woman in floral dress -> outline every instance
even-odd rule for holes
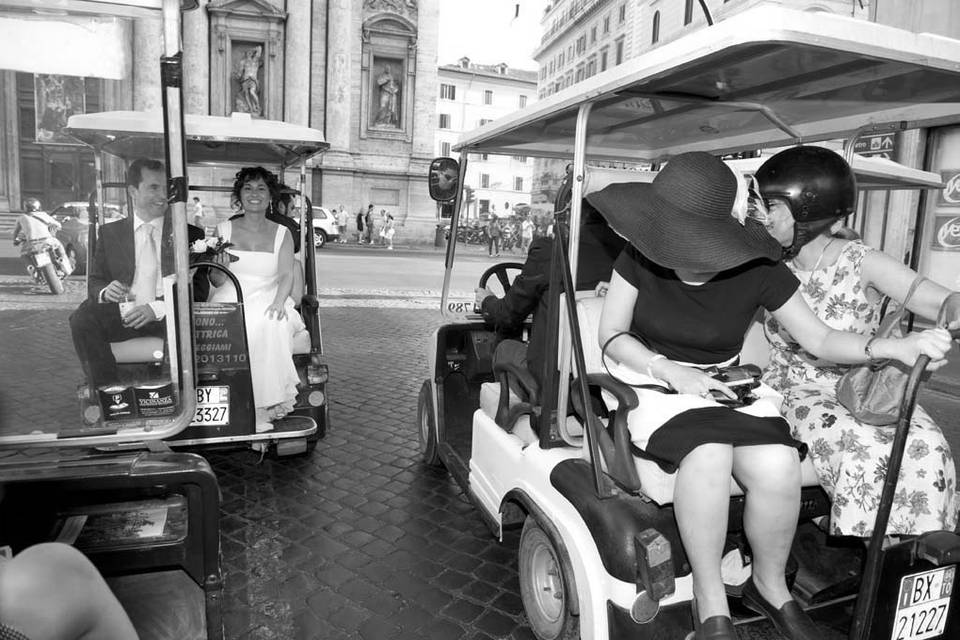
[[[810,307],[825,323],[838,330],[873,334],[879,325],[882,298],[889,295],[893,301],[904,301],[917,274],[891,257],[864,244],[835,237],[844,216],[852,210],[856,194],[852,171],[843,159],[831,151],[816,147],[797,147],[773,156],[755,175],[767,207],[767,228],[793,256],[787,263],[801,282],[800,290]],[[819,360],[804,350],[768,313],[763,327],[771,347],[771,360],[764,374],[764,381],[784,394],[783,414],[791,425],[793,436],[807,443],[821,483],[833,501],[829,530],[834,535],[867,537],[871,534],[896,425],[879,427],[861,423],[837,402],[836,383],[849,367]],[[954,459],[944,435],[927,413],[918,405],[914,413],[887,531],[887,535],[913,535],[935,530],[953,530],[957,523],[958,507]],[[935,318],[950,290],[924,279],[909,302],[908,309],[926,318]],[[835,205],[825,184],[833,185],[843,204],[818,210],[815,205],[799,202],[805,197],[824,205]],[[831,179],[817,182],[817,172]]]

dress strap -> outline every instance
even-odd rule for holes
[[[280,224],[277,224],[277,230],[275,234],[275,238],[273,250],[273,253],[278,254],[283,241],[284,236],[283,233],[286,229],[286,227]]]

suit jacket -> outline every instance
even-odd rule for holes
[[[134,219],[131,215],[124,219],[103,225],[100,230],[93,259],[88,272],[88,296],[92,303],[99,303],[99,292],[112,281],[117,280],[128,285],[132,284],[135,271]],[[174,258],[170,215],[164,217],[161,246],[161,272],[164,276],[174,273]],[[200,270],[194,278],[194,300],[206,300],[209,289],[209,283],[204,270]],[[205,234],[203,230],[193,225],[188,225],[189,242],[204,238]]]

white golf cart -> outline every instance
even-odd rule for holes
[[[691,630],[691,575],[672,512],[673,478],[650,461],[633,456],[625,409],[638,408],[634,391],[603,373],[596,330],[602,301],[591,294],[570,303],[577,270],[581,200],[588,191],[613,181],[650,180],[647,171],[613,171],[593,165],[659,163],[678,153],[697,150],[721,155],[840,138],[854,139],[859,135],[960,122],[960,42],[832,15],[757,6],[662,47],[464,136],[459,142],[459,194],[441,189],[436,176],[452,159],[436,159],[430,185],[435,200],[455,200],[454,228],[460,214],[468,154],[498,154],[573,161],[569,217],[560,201],[549,294],[547,362],[541,384],[515,397],[507,388],[508,377],[523,378],[523,372],[491,363],[498,337],[475,315],[450,313],[464,305],[449,301],[456,243],[448,243],[442,309],[451,322],[439,329],[429,359],[433,375],[424,383],[419,400],[420,445],[424,462],[444,465],[475,503],[494,535],[502,539],[505,527],[523,524],[519,545],[520,589],[528,621],[537,638],[684,638]],[[901,588],[922,573],[950,585],[960,556],[960,538],[951,532],[932,532],[882,551],[879,539],[872,541],[858,593],[824,591],[815,598],[798,595],[817,620],[841,625],[854,638],[905,640],[960,637],[960,616],[952,587],[926,599],[900,598]],[[748,554],[742,553],[742,491],[731,481],[729,538],[732,544],[723,573],[734,597],[749,573]],[[805,522],[829,512],[829,502],[808,459],[804,466],[801,517]],[[886,166],[876,183],[916,188],[940,183],[929,173]],[[888,473],[895,479],[916,391],[917,374],[907,395]],[[599,415],[588,397],[599,390],[617,399],[620,410]],[[746,633],[761,619],[734,605],[734,621]],[[482,278],[495,274],[508,287],[506,265],[492,265]],[[887,516],[881,507],[875,529],[882,537]],[[924,607],[935,613],[920,627],[916,618]],[[894,482],[884,497],[889,512]],[[864,177],[864,160],[853,160]],[[846,610],[856,598],[855,615]]]
[[[195,299],[192,306],[197,372],[197,406],[190,426],[169,441],[173,446],[233,447],[256,442],[274,444],[278,455],[290,455],[312,450],[328,424],[327,366],[323,358],[321,326],[318,310],[313,210],[303,193],[306,183],[306,160],[329,147],[320,131],[283,122],[251,118],[249,114],[237,113],[230,117],[185,114],[184,131],[189,191],[209,194],[230,193],[231,186],[201,183],[200,176],[213,183],[217,168],[229,168],[229,175],[243,166],[262,166],[277,172],[282,181],[286,168],[299,168],[297,193],[306,206],[297,206],[301,216],[297,246],[301,247],[304,293],[298,304],[306,329],[294,337],[294,360],[301,382],[295,409],[289,416],[276,422],[274,431],[256,433],[241,287],[229,271],[211,264],[225,273],[238,291],[238,303],[214,303]],[[125,189],[122,182],[106,182],[102,179],[108,155],[127,163],[139,157],[159,157],[164,137],[160,112],[116,111],[71,116],[64,131],[94,149],[99,203],[106,203],[105,191],[110,188]],[[163,376],[163,339],[144,337],[111,344],[119,366],[134,380],[149,379],[154,371]],[[83,419],[93,425],[106,411],[99,399],[82,387]],[[95,212],[105,210],[100,204],[92,207],[87,245],[92,260],[100,223]]]

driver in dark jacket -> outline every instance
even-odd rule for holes
[[[476,300],[486,323],[493,326],[503,337],[516,337],[521,333],[525,319],[533,312],[533,317],[528,344],[525,349],[520,345],[509,360],[525,365],[539,385],[541,378],[546,343],[547,295],[553,246],[553,237],[540,237],[532,242],[522,270],[504,296],[499,298],[485,288],[476,288]],[[593,290],[610,279],[614,262],[625,246],[625,240],[613,231],[599,213],[584,199],[582,205],[577,281],[576,290]]]

